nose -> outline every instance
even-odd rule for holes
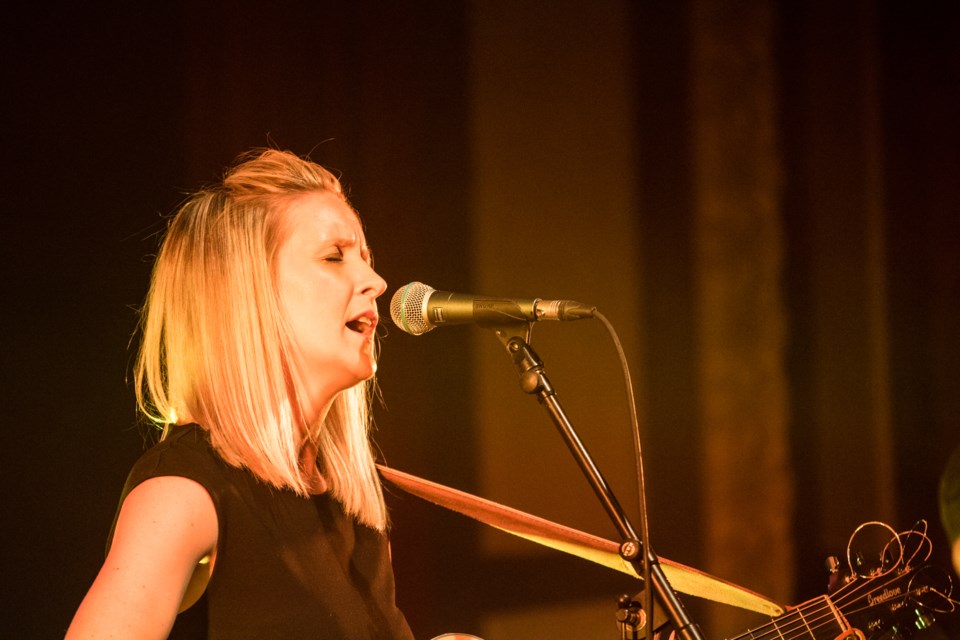
[[[360,282],[360,290],[362,294],[368,295],[375,299],[380,296],[386,291],[387,285],[386,281],[375,271],[371,265],[366,264],[364,272],[361,277]]]

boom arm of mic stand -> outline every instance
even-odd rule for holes
[[[547,411],[621,536],[621,556],[633,566],[638,575],[643,575],[640,554],[645,552],[648,563],[653,591],[673,625],[678,637],[688,640],[704,640],[699,627],[693,623],[666,577],[653,550],[640,548],[639,538],[609,486],[590,456],[556,398],[556,393],[545,373],[543,363],[529,343],[530,328],[522,325],[506,325],[502,327],[494,327],[494,332],[504,345],[519,373],[521,389],[529,395],[535,395]],[[649,619],[653,612],[648,612]]]

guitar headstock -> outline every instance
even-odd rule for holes
[[[953,597],[953,582],[949,572],[928,563],[933,547],[924,520],[907,532],[897,532],[883,523],[871,522],[860,525],[849,540],[847,552],[847,571],[835,581],[828,598],[851,626],[862,631],[866,638],[873,639],[907,637],[932,625],[939,617],[953,613],[958,603]]]

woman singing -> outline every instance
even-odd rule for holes
[[[376,365],[377,300],[387,285],[373,268],[360,219],[348,203],[336,178],[324,168],[287,152],[268,150],[243,156],[218,185],[192,195],[172,219],[156,262],[143,315],[142,343],[135,371],[138,404],[149,419],[163,427],[162,439],[136,462],[124,487],[105,562],[74,617],[67,638],[166,638],[178,614],[206,595],[209,639],[259,638],[360,640],[411,639],[411,631],[394,601],[394,580],[388,551],[386,511],[368,437],[369,396]]]

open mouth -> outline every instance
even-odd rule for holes
[[[375,325],[375,323],[373,319],[367,316],[362,316],[346,323],[347,328],[358,333],[367,333],[371,331]]]

